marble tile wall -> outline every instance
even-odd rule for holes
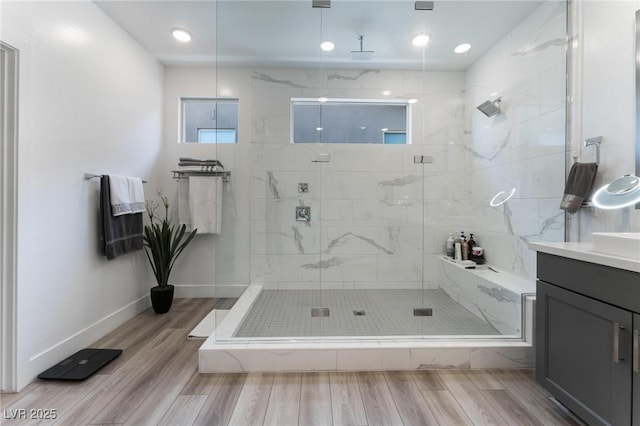
[[[332,288],[377,288],[391,285],[404,288],[437,287],[443,278],[437,260],[448,232],[473,231],[486,250],[489,261],[507,270],[533,277],[534,260],[525,243],[536,240],[561,241],[564,231],[563,215],[558,207],[564,181],[564,63],[566,9],[563,2],[549,2],[536,11],[465,73],[426,73],[406,71],[267,69],[254,71],[251,77],[252,110],[251,231],[251,281],[273,288],[315,287]],[[402,146],[313,144],[297,145],[289,143],[290,98],[295,97],[341,97],[382,98],[381,90],[391,90],[394,98],[419,98],[412,114],[413,145]],[[503,97],[504,114],[488,119],[474,108],[496,91]],[[497,191],[517,187],[516,197],[501,207],[491,208],[488,202]],[[311,223],[295,222],[295,206],[311,206]],[[417,165],[412,162],[413,154],[434,156],[433,164]],[[313,163],[320,153],[330,153],[330,163]],[[296,191],[298,182],[309,183],[309,193],[300,194]]]
[[[353,288],[421,288],[437,288],[443,276],[438,263],[448,232],[473,232],[486,251],[489,261],[508,271],[534,277],[534,258],[525,245],[531,240],[563,240],[564,217],[558,207],[564,183],[564,107],[565,15],[564,2],[547,2],[465,72],[437,72],[374,70],[207,68],[169,67],[166,72],[167,168],[171,171],[178,156],[218,157],[232,173],[231,183],[226,185],[222,235],[202,241],[203,248],[179,265],[175,275],[187,284],[239,290],[254,282],[271,288]],[[342,97],[383,99],[382,90],[391,90],[390,98],[419,99],[412,109],[412,145],[290,144],[290,98],[295,97]],[[175,109],[180,96],[217,96],[240,98],[239,144],[226,146],[200,146],[174,143],[179,127]],[[488,119],[474,108],[495,92],[503,97],[504,114]],[[488,202],[496,192],[517,187],[516,197],[501,207],[491,208]],[[295,221],[295,207],[311,206],[311,222]],[[413,164],[413,155],[433,156],[433,164]],[[321,154],[330,154],[330,163],[312,162]],[[298,183],[308,183],[308,193],[298,193]],[[175,184],[167,175],[167,187]]]
[[[564,212],[558,208],[564,187],[565,165],[565,95],[566,3],[558,1],[545,3],[526,19],[466,72],[466,97],[467,111],[464,144],[466,154],[466,174],[468,181],[473,183],[460,202],[479,215],[464,229],[475,234],[479,243],[484,247],[488,261],[504,269],[529,277],[535,277],[535,254],[527,249],[528,241],[562,241],[564,237]],[[503,114],[489,118],[475,109],[475,105],[501,96]],[[489,207],[489,201],[500,191],[510,192],[513,187],[517,190],[512,199],[498,207]]]
[[[431,235],[423,233],[424,210],[423,197],[436,204],[448,198],[448,191],[456,189],[455,158],[459,155],[461,169],[463,150],[459,148],[463,131],[464,115],[462,110],[464,73],[430,72],[423,76],[419,71],[386,71],[265,69],[252,72],[252,87],[251,256],[251,282],[263,284],[267,288],[420,288],[424,280],[437,288],[439,270],[428,266],[429,257],[441,254],[441,235],[435,247]],[[289,129],[290,101],[292,97],[343,97],[384,99],[382,90],[390,90],[392,98],[419,99],[412,109],[412,144],[403,146],[316,144],[290,144]],[[311,207],[311,222],[295,221],[295,206]],[[434,164],[413,164],[413,155],[433,155]],[[330,154],[331,161],[327,163],[314,162],[320,154]],[[307,193],[298,193],[298,183],[308,183]],[[423,77],[428,83],[423,90]]]

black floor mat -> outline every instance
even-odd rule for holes
[[[83,380],[89,377],[121,354],[123,350],[117,349],[100,349],[89,348],[83,349],[67,358],[61,362],[36,376],[40,379],[51,380],[63,380],[78,381]]]

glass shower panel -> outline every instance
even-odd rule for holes
[[[330,161],[321,166],[321,261],[322,265],[321,282],[323,297],[332,307],[332,321],[326,331],[326,336],[373,338],[377,336],[420,335],[420,321],[413,316],[413,309],[420,306],[422,283],[422,165],[413,163],[410,145],[354,144],[329,144]],[[377,82],[371,81],[372,88]]]

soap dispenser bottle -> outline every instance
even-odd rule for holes
[[[454,246],[454,240],[452,236],[452,233],[448,233],[448,237],[446,240],[446,255],[449,257],[453,258],[455,253]]]

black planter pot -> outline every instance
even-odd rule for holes
[[[174,293],[174,285],[168,285],[164,287],[156,286],[151,288],[150,291],[151,300],[153,309],[156,314],[163,314],[168,312],[172,304]]]

